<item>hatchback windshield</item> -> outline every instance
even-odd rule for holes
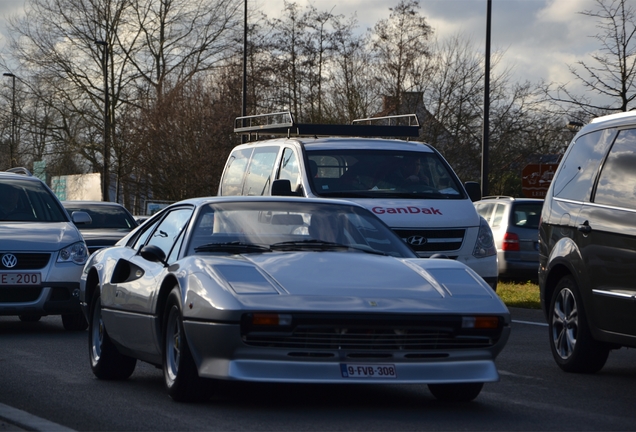
[[[54,195],[40,181],[35,181],[16,179],[3,179],[0,185],[0,220],[9,221],[66,222],[68,219],[64,211],[59,205]]]
[[[201,209],[193,232],[187,254],[211,252],[238,253],[303,250],[315,252],[328,251],[337,251],[371,253],[416,259],[415,253],[398,237],[378,219],[365,209],[354,206],[311,203],[265,201],[261,202],[237,202],[210,204]]]
[[[380,151],[361,149],[347,149],[345,150],[322,150],[307,151],[310,171],[309,175],[315,195],[326,197],[362,197],[376,198],[389,196],[449,199],[465,199],[456,177],[436,153],[414,152]]]

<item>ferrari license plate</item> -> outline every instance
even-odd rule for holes
[[[388,379],[397,377],[395,365],[391,364],[341,364],[341,369],[342,377],[347,378],[386,378]]]
[[[7,285],[17,285],[24,286],[39,285],[41,282],[40,273],[8,273],[0,272],[0,286]]]

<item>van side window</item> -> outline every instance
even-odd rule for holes
[[[290,180],[291,186],[292,191],[297,191],[299,186],[300,176],[300,170],[297,157],[292,148],[285,148],[283,152],[278,179],[285,179]]]
[[[569,199],[577,201],[586,201],[590,199],[592,186],[598,172],[598,169],[603,158],[616,133],[615,129],[605,129],[581,136],[571,145],[567,154],[562,162],[559,174],[554,181],[554,195],[559,198]]]
[[[269,195],[269,190],[271,186],[271,179],[279,149],[276,145],[269,147],[259,147],[255,149],[247,171],[247,175],[243,189],[242,195],[253,196],[258,196]]]
[[[595,196],[595,203],[626,208],[631,209],[636,209],[636,129],[620,131],[614,144],[602,169]]]
[[[228,161],[228,164],[223,178],[221,184],[221,191],[220,195],[226,196],[231,195],[241,195],[243,182],[247,166],[253,150],[254,149],[244,149],[233,152]]]

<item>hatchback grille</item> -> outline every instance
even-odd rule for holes
[[[17,264],[13,267],[9,268],[4,265],[1,259],[0,260],[0,270],[32,270],[41,269],[47,266],[50,259],[51,254],[47,253],[13,253],[17,260]],[[0,253],[0,258],[6,254],[7,253]]]
[[[243,341],[248,345],[254,346],[314,350],[398,351],[420,351],[486,348],[497,342],[501,330],[480,331],[461,329],[461,318],[436,319],[429,321],[420,319],[414,322],[409,322],[399,318],[386,320],[381,319],[372,321],[351,319],[347,319],[338,324],[329,318],[310,318],[294,315],[294,324],[287,330],[273,331],[262,328],[251,327],[244,322],[242,329]]]
[[[439,230],[398,229],[393,230],[399,236],[417,252],[437,252],[458,250],[461,248],[465,234],[465,229]]]

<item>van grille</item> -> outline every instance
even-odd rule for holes
[[[417,252],[426,252],[430,253],[452,251],[460,250],[465,236],[465,229],[438,230],[400,229],[393,229],[395,233],[399,236]]]

